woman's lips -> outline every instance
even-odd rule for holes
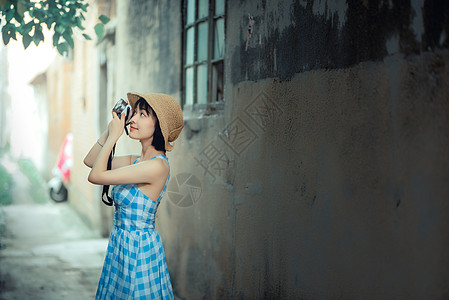
[[[137,130],[137,128],[130,126],[130,131]]]

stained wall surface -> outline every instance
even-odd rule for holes
[[[448,3],[441,1],[243,1],[231,0],[226,3],[225,109],[213,115],[185,117],[185,127],[172,152],[168,153],[171,166],[171,183],[158,211],[157,227],[163,239],[175,294],[185,299],[258,298],[313,299],[441,299],[449,297],[449,239],[446,233],[449,224],[449,175],[449,103]],[[114,53],[113,95],[121,98],[129,91],[164,92],[178,99],[182,97],[182,7],[178,2],[136,1],[118,1]],[[138,153],[138,143],[122,138],[117,153]],[[190,202],[177,202],[183,195],[190,195]]]
[[[68,200],[72,207],[76,210],[83,220],[100,234],[105,235],[109,232],[111,225],[111,218],[112,212],[109,208],[109,213],[104,213],[105,206],[101,201],[101,187],[90,184],[87,180],[90,169],[84,165],[83,161],[86,155],[99,137],[106,127],[99,125],[100,112],[105,109],[99,105],[100,75],[100,52],[97,47],[97,43],[93,41],[77,38],[71,59],[73,63],[72,80],[70,92],[71,114],[71,131],[73,134],[73,159],[74,163],[70,175],[70,182],[68,186]],[[103,13],[99,4],[105,1],[98,1],[89,7],[89,13],[84,24],[85,28],[93,28],[97,21],[98,15]]]

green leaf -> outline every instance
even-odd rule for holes
[[[43,28],[42,30],[42,24],[41,23],[37,23],[36,25],[35,23],[35,30],[38,30],[42,32]]]
[[[85,3],[87,4],[81,4],[80,7],[84,12],[87,12],[87,8],[89,4]]]
[[[75,8],[71,5],[66,6],[68,9],[68,11],[66,11],[65,16],[66,17],[70,19],[73,19],[74,15],[76,15],[76,8]]]
[[[28,34],[24,34],[23,37],[23,45],[26,50],[30,44],[33,40],[33,38]]]
[[[42,41],[44,41],[44,36],[42,30],[37,28],[37,25],[35,28],[35,33],[33,37],[33,40],[36,46],[38,46],[38,44]]]
[[[62,55],[64,55],[64,53],[68,53],[68,44],[66,43],[60,43],[62,44],[58,44],[57,47],[58,52]]]
[[[22,29],[23,33],[29,33],[32,29],[35,24],[33,21],[31,21],[22,26]]]
[[[11,38],[15,40],[16,40],[16,27],[10,23],[7,23],[6,25],[2,27],[2,36],[4,44],[7,45],[9,42]]]
[[[17,10],[15,10],[14,17],[15,18],[17,22],[21,23],[23,21],[23,17],[19,14]]]
[[[39,39],[34,36],[33,39],[34,44],[37,46],[39,45],[39,44],[42,40]]]
[[[14,16],[15,12],[15,10],[13,9],[8,9],[6,12],[6,21],[9,22],[11,21]]]
[[[61,34],[64,32],[65,28],[65,26],[61,24],[57,24],[56,26],[55,24],[55,32]]]
[[[9,42],[11,37],[9,33],[8,34],[8,30],[7,29],[6,31],[4,26],[2,29],[2,35],[3,41],[5,45],[8,45]]]
[[[89,35],[85,34],[83,34],[84,38],[87,40],[92,40],[92,39]]]
[[[45,12],[39,9],[33,9],[30,13],[31,16],[43,21],[44,18],[45,20]]]
[[[74,48],[74,43],[72,37],[72,33],[68,30],[66,30],[63,35],[64,38],[67,42],[71,48]]]
[[[99,40],[103,37],[104,31],[104,25],[99,23],[100,24],[96,24],[94,28],[95,31],[98,39]]]
[[[55,34],[53,36],[53,46],[57,47],[56,46],[58,45],[59,41],[61,35],[59,33],[55,32]]]
[[[81,30],[85,30],[86,29],[82,26],[82,22],[80,17],[75,17],[75,21],[77,25],[77,27],[81,29]]]
[[[103,15],[102,14],[99,18],[99,19],[103,24],[107,24],[110,20],[107,16]]]

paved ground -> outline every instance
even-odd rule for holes
[[[85,225],[67,203],[54,203],[50,200],[45,203],[36,203],[29,194],[29,181],[18,169],[16,165],[2,161],[5,166],[13,173],[15,184],[13,192],[13,204],[0,207],[0,241],[0,299],[90,299],[94,298],[107,244],[107,239],[100,238]]]

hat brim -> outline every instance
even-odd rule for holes
[[[141,98],[145,99],[148,102],[143,95],[136,93],[127,93],[127,97],[130,105],[131,106],[133,111],[135,110],[135,106],[138,100]]]
[[[182,111],[179,105],[176,101],[167,95],[159,94],[155,94],[147,95],[136,93],[128,93],[127,96],[130,105],[131,105],[133,112],[136,108],[135,105],[140,98],[144,99],[153,110],[158,118],[165,144],[165,150],[170,152],[173,148],[173,145],[171,144],[178,136],[183,127],[182,122]],[[174,106],[168,107],[161,104],[160,97],[168,97],[172,100],[165,103],[172,102],[171,105],[175,104],[178,106],[177,110],[179,110],[178,115],[180,115],[181,124],[174,129],[169,130],[168,118],[172,118],[174,116],[167,115],[167,108],[170,110]],[[176,131],[175,136],[173,139],[173,131]]]

